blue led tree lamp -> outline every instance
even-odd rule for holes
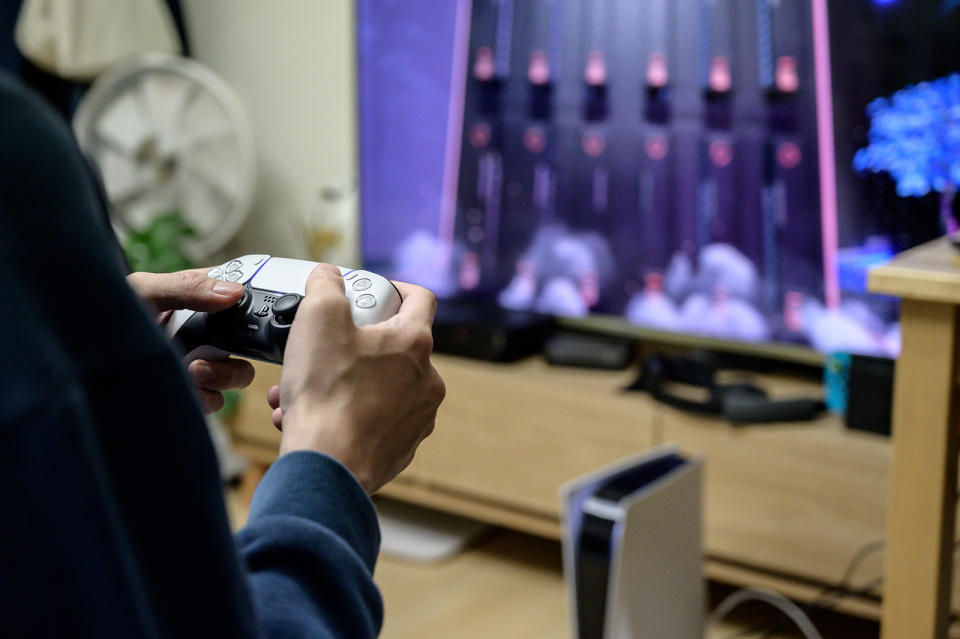
[[[945,232],[953,233],[959,228],[952,212],[953,201],[960,184],[960,74],[952,74],[942,78],[905,87],[889,98],[877,98],[866,107],[871,121],[867,147],[861,149],[854,155],[853,166],[857,172],[888,173],[895,181],[898,195],[902,197],[922,197],[933,191],[940,193],[940,209],[941,225]]]

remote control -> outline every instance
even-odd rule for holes
[[[184,349],[188,360],[200,359],[219,360],[232,354],[273,363],[282,363],[284,350],[291,325],[304,294],[307,279],[317,262],[258,255],[245,255],[208,270],[207,277],[244,284],[244,296],[231,308],[214,313],[185,310],[175,311],[167,322],[167,334]],[[401,297],[395,286],[384,277],[367,271],[338,267],[343,275],[346,295],[355,325],[362,326],[377,323],[394,315],[400,309]]]

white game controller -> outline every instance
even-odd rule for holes
[[[184,310],[174,312],[167,323],[167,333],[187,352],[187,359],[223,359],[231,354],[281,364],[290,327],[305,292],[306,279],[318,263],[308,261],[259,255],[247,255],[229,261],[207,272],[208,277],[244,284],[244,297],[232,308],[215,313]],[[355,325],[362,326],[376,323],[395,315],[401,306],[401,297],[395,286],[384,277],[367,271],[338,267],[343,275],[345,290]]]

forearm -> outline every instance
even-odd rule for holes
[[[239,549],[247,564],[258,619],[264,637],[376,637],[382,622],[382,602],[371,577],[379,547],[379,529],[372,504],[360,485],[346,469],[332,458],[316,453],[302,451],[282,456],[269,470],[255,493],[247,526],[237,534]]]

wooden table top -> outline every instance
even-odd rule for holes
[[[895,296],[900,298],[960,305],[960,250],[955,249],[946,236],[901,253],[889,263],[871,270],[869,274],[868,287],[871,292]]]

